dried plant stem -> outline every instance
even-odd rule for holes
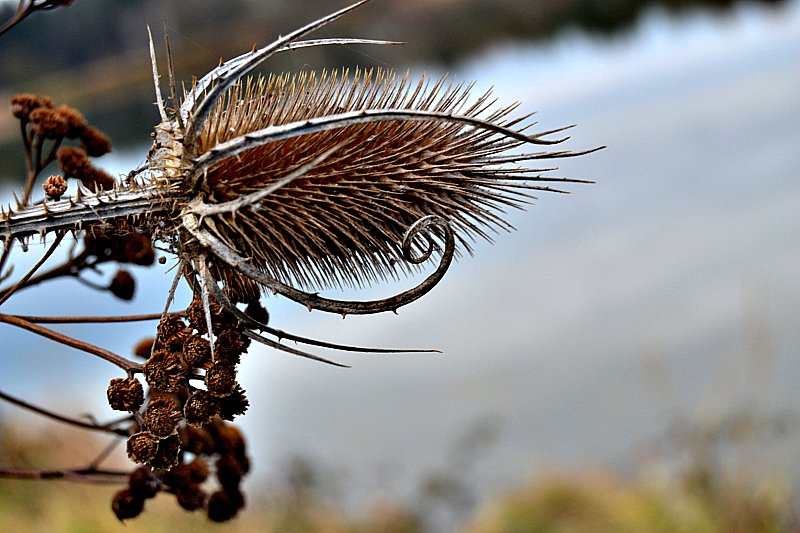
[[[149,313],[151,314],[129,315],[105,316],[40,316],[10,315],[20,319],[35,323],[51,323],[55,324],[74,323],[113,323],[158,320],[162,318],[163,313]],[[185,317],[185,311],[168,312],[168,316]]]
[[[12,239],[23,239],[30,236],[61,229],[72,231],[78,231],[89,225],[120,218],[162,214],[174,208],[175,203],[188,198],[161,188],[153,186],[93,194],[86,194],[80,199],[69,198],[56,202],[43,203],[0,215],[0,238],[6,241],[6,249]]]
[[[131,433],[127,430],[113,427],[116,424],[110,424],[102,425],[86,422],[62,415],[46,409],[34,405],[1,391],[0,392],[0,399],[28,410],[58,421],[71,425],[85,429],[110,433],[127,437]]]
[[[51,245],[45,253],[39,260],[14,286],[0,294],[0,306],[15,292],[26,284],[37,270],[41,267],[57,248],[65,235],[65,231],[59,231]]]
[[[97,356],[115,365],[129,373],[142,372],[142,365],[129,360],[102,348],[73,338],[63,334],[41,326],[13,315],[0,314],[0,321],[8,324],[13,325],[50,339],[70,347],[78,349]]]
[[[37,469],[23,469],[0,467],[0,478],[39,480],[58,480],[73,481],[97,484],[113,484],[117,485],[130,474],[130,472],[117,470],[99,469],[90,467],[82,469],[45,470]]]

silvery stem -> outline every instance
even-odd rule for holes
[[[22,240],[33,235],[42,235],[55,230],[79,230],[88,225],[122,217],[149,216],[154,214],[167,212],[174,208],[176,201],[186,200],[179,193],[166,190],[162,187],[148,186],[104,192],[84,194],[79,198],[69,198],[57,201],[47,200],[41,203],[16,210],[6,210],[0,217],[0,238],[7,242],[12,239]]]

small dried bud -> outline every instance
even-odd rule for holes
[[[52,108],[52,103],[49,98],[43,96],[27,93],[21,93],[14,96],[10,99],[11,109],[12,114],[17,118],[24,121],[27,121],[31,112],[40,107]]]
[[[190,367],[197,368],[201,368],[211,360],[211,353],[209,341],[201,336],[192,334],[184,344],[182,352],[184,360]]]
[[[125,270],[118,270],[111,282],[109,289],[111,293],[122,300],[129,301],[133,299],[135,292],[136,285],[135,280],[131,274]]]
[[[205,381],[206,387],[209,393],[215,396],[226,396],[230,394],[237,385],[236,380],[236,371],[234,367],[223,363],[218,362],[208,368],[205,377]]]
[[[181,450],[180,440],[178,435],[173,434],[159,442],[157,453],[149,463],[153,468],[169,470],[179,464],[179,458]]]
[[[67,130],[65,135],[67,138],[74,139],[80,136],[88,126],[88,123],[84,116],[78,110],[66,105],[62,105],[55,109],[55,110],[65,121],[67,125]]]
[[[210,422],[213,417],[219,412],[219,406],[216,398],[206,391],[198,390],[188,398],[184,406],[184,413],[187,423],[197,426],[202,426]]]
[[[51,108],[40,107],[30,111],[29,119],[33,127],[33,131],[41,137],[49,139],[60,139],[66,136],[68,129],[67,121],[55,110]]]
[[[233,366],[239,363],[241,356],[246,350],[249,344],[248,340],[239,330],[227,328],[219,332],[215,345],[216,357],[217,361]]]
[[[159,482],[148,467],[140,467],[129,473],[128,481],[128,485],[131,493],[136,496],[145,499],[154,498],[160,489]]]
[[[123,262],[144,266],[151,266],[155,261],[155,251],[153,247],[152,240],[149,235],[141,233],[131,233],[125,237],[124,245],[122,250]]]
[[[95,157],[99,157],[111,151],[111,141],[105,134],[96,128],[92,127],[87,127],[80,133],[80,137],[83,147],[90,156]]]
[[[143,431],[134,434],[129,437],[127,441],[127,455],[134,462],[142,464],[149,463],[155,456],[159,447],[159,437],[148,431]]]
[[[155,339],[153,338],[148,338],[142,340],[136,344],[133,350],[133,354],[138,357],[145,359],[149,359]]]
[[[156,350],[144,365],[144,373],[147,383],[154,389],[165,392],[176,392],[182,383],[187,369],[183,364],[177,354],[168,350],[160,349],[162,350]]]
[[[237,416],[243,415],[247,410],[249,406],[249,401],[246,396],[244,390],[237,384],[235,388],[229,395],[218,398],[219,406],[219,416],[225,420],[231,421]]]
[[[47,196],[51,199],[57,201],[67,191],[67,181],[61,175],[50,175],[45,181],[43,188]]]
[[[158,337],[164,344],[169,344],[173,342],[183,333],[186,328],[186,325],[181,317],[173,315],[163,316],[157,327]]]
[[[255,301],[248,303],[245,312],[248,316],[261,323],[265,325],[269,323],[269,318],[270,318],[268,310],[258,301]]]
[[[197,484],[203,483],[208,477],[210,472],[209,471],[208,463],[203,459],[197,456],[192,462],[187,465],[189,472],[189,476],[192,481]]]
[[[57,153],[57,158],[61,169],[66,176],[81,180],[88,171],[92,167],[87,154],[84,149],[68,146],[64,146],[59,149]]]
[[[232,455],[239,459],[245,456],[246,446],[244,438],[240,430],[233,425],[225,422],[220,419],[215,419],[215,422],[209,426],[215,443],[215,449],[218,453]]]
[[[216,476],[221,486],[228,490],[238,488],[243,477],[244,473],[239,463],[234,456],[227,455],[223,455],[215,462]]]
[[[114,189],[116,185],[116,181],[111,175],[104,171],[89,164],[84,170],[83,175],[79,178],[84,187],[94,192],[101,191],[109,191]]]
[[[182,418],[182,412],[174,400],[168,396],[158,396],[151,399],[145,411],[144,420],[148,430],[160,437],[165,437],[173,433],[179,420]]]
[[[204,508],[207,497],[206,493],[201,489],[199,485],[189,485],[182,488],[175,493],[177,503],[185,510],[192,511]]]
[[[211,494],[207,503],[207,515],[210,520],[216,522],[224,522],[230,520],[235,516],[242,505],[237,505],[240,503],[238,498],[232,498],[228,491],[220,490]],[[243,504],[243,497],[240,499]]]
[[[216,444],[214,439],[210,433],[206,430],[192,425],[180,425],[178,431],[181,442],[182,449],[189,453],[196,455],[211,455],[216,453]]]
[[[128,519],[134,518],[142,512],[144,507],[144,498],[133,494],[131,490],[126,488],[119,491],[115,494],[112,500],[112,509],[116,517],[121,521]]]
[[[144,396],[142,384],[136,378],[114,378],[111,381],[107,391],[108,402],[112,409],[120,411],[127,411],[131,412],[136,411],[140,408],[144,401]]]

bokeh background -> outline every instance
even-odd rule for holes
[[[557,528],[592,506],[575,495],[598,497],[608,514],[629,514],[642,490],[668,508],[686,494],[702,494],[699,513],[711,529],[747,524],[731,510],[753,507],[758,523],[795,527],[800,446],[798,385],[800,362],[800,1],[464,0],[373,1],[318,34],[404,40],[402,47],[351,47],[286,54],[264,68],[273,71],[368,65],[476,82],[476,95],[491,87],[501,102],[522,101],[520,112],[536,111],[542,130],[576,123],[567,146],[574,151],[607,144],[605,151],[560,163],[559,175],[595,180],[594,185],[574,185],[571,195],[543,195],[528,211],[508,213],[516,230],[475,246],[475,257],[459,261],[432,294],[392,315],[346,318],[309,312],[284,299],[265,298],[274,326],[307,336],[362,345],[437,348],[442,354],[339,356],[351,369],[333,368],[254,346],[242,364],[241,379],[252,405],[241,420],[254,466],[247,485],[254,502],[236,529],[270,507],[270,495],[292,493],[321,504],[327,513],[346,517],[404,516],[417,529],[499,531],[505,506],[516,498],[553,519],[527,523]],[[43,93],[78,108],[115,140],[114,151],[96,164],[120,175],[142,163],[157,116],[150,77],[145,26],[168,29],[179,79],[203,74],[219,62],[338,7],[344,2],[80,0],[68,8],[33,16],[0,39],[0,100],[20,91]],[[0,328],[0,390],[76,415],[113,418],[103,396],[114,369],[91,357],[4,326]],[[113,314],[161,310],[171,276],[166,266],[137,270],[137,299],[127,304],[68,279],[18,295],[3,309],[22,314]],[[0,405],[6,453],[49,437],[67,451],[70,438],[56,439],[59,429],[11,406]],[[25,175],[17,125],[10,113],[0,113],[0,188],[7,203]],[[60,328],[126,356],[137,341],[152,334],[153,324]],[[47,508],[35,486],[1,483],[0,499],[22,493],[42,521]],[[366,299],[395,293],[415,281],[338,294]],[[17,272],[38,259],[39,245],[16,257]],[[0,524],[12,512],[0,502]],[[113,269],[92,279],[107,280]]]

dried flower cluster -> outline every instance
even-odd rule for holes
[[[345,315],[392,311],[423,296],[441,280],[456,254],[470,251],[471,241],[509,227],[502,217],[503,208],[523,206],[535,191],[556,191],[549,184],[581,181],[553,176],[524,162],[562,158],[587,153],[541,148],[562,142],[557,130],[530,134],[529,116],[514,117],[515,105],[497,107],[489,93],[471,98],[471,86],[442,80],[417,80],[385,70],[326,71],[248,78],[247,73],[274,54],[310,46],[392,44],[364,39],[299,39],[367,1],[362,1],[293,31],[267,46],[229,60],[197,80],[180,98],[170,69],[171,106],[166,105],[159,86],[154,45],[150,47],[160,117],[146,164],[119,182],[91,162],[111,149],[110,141],[77,111],[38,95],[20,94],[11,99],[12,113],[20,120],[28,170],[25,192],[15,208],[0,212],[0,237],[4,243],[0,274],[15,242],[25,246],[32,235],[55,236],[43,259],[11,287],[0,291],[0,305],[16,291],[64,275],[125,300],[135,297],[135,278],[121,267],[105,285],[82,276],[104,263],[153,265],[157,248],[176,257],[176,276],[163,313],[134,317],[113,317],[113,321],[158,319],[155,336],[134,349],[144,364],[51,330],[41,323],[63,321],[103,322],[100,317],[24,317],[0,313],[0,320],[104,359],[120,368],[126,375],[111,381],[106,394],[111,408],[127,413],[126,419],[108,425],[74,424],[127,437],[126,454],[137,465],[111,504],[119,519],[136,517],[158,492],[172,493],[186,510],[204,510],[212,521],[228,520],[245,504],[239,483],[249,468],[242,437],[229,422],[246,411],[249,404],[237,376],[239,362],[252,340],[293,355],[344,366],[281,341],[352,352],[395,352],[412,351],[355,347],[306,338],[271,327],[261,294],[280,294],[309,308]],[[413,273],[434,255],[440,258],[435,270],[417,286],[393,296],[375,301],[334,300],[315,292],[329,287],[363,286]],[[37,275],[37,271],[69,232],[81,237],[82,247],[62,265]],[[34,180],[49,163],[57,161],[63,173],[44,181],[45,200],[30,203]],[[182,311],[168,312],[180,280],[190,285],[194,298]],[[89,469],[61,472],[62,476],[90,478],[119,475],[94,465]],[[41,413],[46,411],[0,392],[2,398]],[[68,179],[77,180],[76,195],[65,198]]]
[[[144,389],[140,381],[133,377],[112,379],[107,392],[109,404],[113,409],[130,412],[136,422],[126,446],[128,456],[134,463],[144,464],[129,476],[129,486],[115,495],[112,507],[119,519],[134,518],[144,509],[144,502],[162,491],[174,494],[179,505],[190,511],[205,510],[211,520],[222,521],[233,517],[245,503],[239,487],[240,481],[249,469],[243,438],[234,427],[226,423],[247,410],[248,401],[243,390],[236,380],[237,365],[249,344],[240,322],[215,304],[211,313],[212,326],[221,341],[213,356],[207,339],[206,316],[199,298],[187,308],[186,319],[172,314],[163,318],[158,325],[158,339],[147,342],[143,351],[147,359],[142,371],[148,386],[148,404],[142,409],[145,400]],[[210,494],[204,484],[212,473],[216,478],[219,488]],[[192,383],[202,381],[206,388],[199,388]]]

